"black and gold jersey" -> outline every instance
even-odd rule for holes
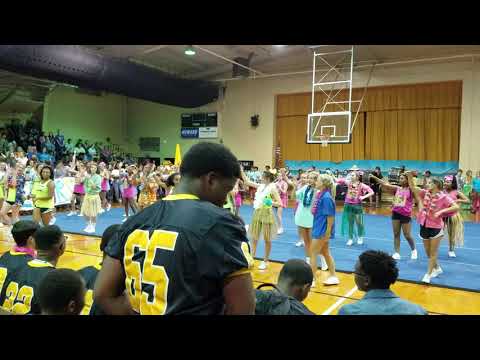
[[[44,276],[55,268],[53,265],[48,262],[37,259],[32,259],[12,273],[7,273],[0,299],[0,305],[3,309],[11,312],[15,314],[40,314],[41,310],[35,295],[38,287]]]
[[[85,282],[87,291],[85,297],[85,305],[80,315],[104,315],[104,313],[93,300],[93,292],[95,284],[96,279],[101,268],[101,263],[93,266],[89,266],[81,269],[78,271],[83,278]]]
[[[30,260],[33,260],[33,257],[28,254],[22,252],[18,252],[11,250],[3,254],[0,258],[0,308],[3,303],[1,299],[4,299],[5,297],[6,288],[5,283],[7,280],[8,275],[12,276],[12,274],[16,273],[19,269],[26,265]]]
[[[125,271],[126,278],[125,285],[133,310],[140,314],[222,314],[224,310],[223,285],[228,277],[251,272],[253,264],[245,228],[239,219],[223,209],[188,194],[171,195],[142,211],[128,220],[109,243],[105,250],[108,255],[121,261]]]

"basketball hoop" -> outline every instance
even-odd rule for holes
[[[320,138],[320,142],[322,147],[327,147],[328,145],[329,140],[331,136],[327,134],[323,134],[319,136]]]

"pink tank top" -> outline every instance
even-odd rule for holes
[[[106,178],[103,178],[101,185],[101,190],[103,191],[107,191],[108,189],[108,182]]]
[[[445,194],[454,201],[456,201],[458,198],[458,190],[451,190],[453,191],[447,192],[445,190]],[[457,212],[455,211],[453,212],[449,212],[444,214],[443,217],[445,218],[450,217],[456,214]]]
[[[411,217],[412,213],[413,203],[413,197],[411,192],[409,188],[398,188],[395,194],[392,205],[392,211],[405,216]]]

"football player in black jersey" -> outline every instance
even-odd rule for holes
[[[251,274],[253,264],[245,229],[241,222],[228,211],[223,208],[228,192],[232,190],[240,174],[240,167],[237,159],[225,146],[214,143],[197,143],[185,155],[180,168],[181,181],[173,194],[143,210],[125,222],[105,249],[106,256],[95,286],[94,298],[107,314],[202,314],[206,315],[229,314],[254,314],[255,302]],[[128,301],[123,295],[126,288]]]
[[[47,273],[43,278],[38,287],[37,295],[42,315],[79,315],[85,304],[85,300],[86,288],[85,283],[81,275],[76,271],[69,269],[56,269]]]
[[[2,278],[1,273],[7,271],[11,273],[16,271],[20,267],[25,264],[35,256],[33,234],[39,229],[39,225],[32,221],[23,221],[23,220],[14,224],[11,231],[15,244],[10,251],[7,252],[0,257],[0,268],[3,268],[7,270],[0,270],[0,279]]]
[[[82,311],[81,315],[106,315],[94,301],[93,303],[93,292],[96,279],[100,270],[102,266],[103,260],[106,255],[104,251],[108,243],[113,236],[119,229],[121,227],[120,223],[108,226],[103,233],[102,238],[100,244],[100,250],[102,251],[103,255],[102,261],[98,264],[91,266],[86,267],[79,270],[80,275],[82,276],[86,284],[87,290],[85,298],[85,305]]]
[[[34,236],[35,247],[37,251],[37,258],[29,261],[13,273],[7,273],[0,297],[0,305],[6,310],[16,314],[40,314],[40,309],[36,295],[37,288],[44,276],[55,268],[59,258],[65,252],[65,238],[62,232],[58,226],[45,226],[35,232]]]

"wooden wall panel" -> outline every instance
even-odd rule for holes
[[[366,159],[408,160],[451,161],[458,160],[461,105],[462,97],[462,81],[452,81],[448,82],[377,87],[367,89],[350,144],[331,144],[325,149],[319,144],[306,144],[306,121],[311,109],[311,93],[277,95],[277,139],[281,147],[283,159],[294,160],[327,160],[338,162],[343,160]],[[327,96],[319,93],[315,97],[315,110],[319,112]],[[352,90],[352,100],[361,99],[365,89],[357,88]],[[348,91],[343,90],[334,98],[338,101],[347,99]],[[337,105],[328,105],[324,111],[340,111]],[[352,104],[352,110],[356,111],[358,105]]]

